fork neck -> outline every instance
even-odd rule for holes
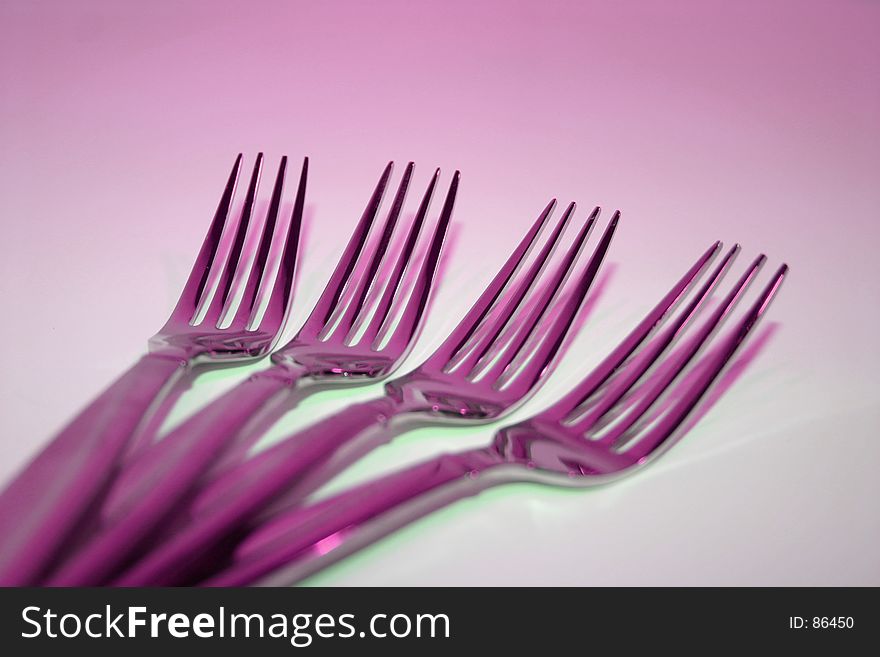
[[[269,377],[285,381],[293,388],[309,375],[308,369],[291,358],[283,357],[279,357],[279,352],[274,352],[270,358],[271,366],[256,373],[257,376]]]
[[[491,450],[506,463],[524,467],[528,469],[565,476],[569,478],[592,477],[618,473],[632,466],[632,459],[626,455],[607,448],[595,441],[591,441],[573,433],[554,420],[538,417],[502,429],[497,432]]]
[[[174,345],[159,336],[154,336],[148,343],[148,350],[144,357],[152,359],[161,359],[176,360],[190,366],[195,355],[189,350],[181,346]]]

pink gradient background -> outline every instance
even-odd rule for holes
[[[780,324],[743,377],[676,449],[646,473],[603,491],[570,494],[528,485],[493,491],[421,522],[310,580],[324,584],[879,584],[880,412],[877,399],[880,172],[880,4],[866,0],[708,2],[306,2],[5,2],[0,5],[0,285],[3,370],[0,379],[0,480],[11,476],[69,417],[138,356],[171,308],[203,235],[235,152],[265,150],[272,168],[280,154],[312,156],[307,229],[292,330],[308,312],[386,160],[417,161],[416,190],[435,166],[463,171],[454,250],[428,322],[408,367],[438,344],[550,196],[579,200],[581,217],[596,203],[624,213],[610,260],[618,265],[584,331],[546,387],[517,417],[539,410],[602,356],[711,240],[744,243],[743,263],[764,249],[774,269],[784,258],[793,270],[769,316]],[[429,454],[485,442],[491,427],[481,432],[419,431],[372,455],[332,485],[338,487]],[[203,376],[174,412],[171,424],[248,374],[245,369]],[[272,430],[271,439],[377,389],[314,398]]]

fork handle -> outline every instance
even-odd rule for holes
[[[174,585],[184,580],[197,565],[192,560],[218,542],[244,527],[253,518],[278,499],[305,474],[322,466],[341,448],[372,431],[385,432],[391,419],[399,410],[396,402],[388,397],[381,397],[374,400],[349,406],[331,417],[315,424],[224,473],[195,498],[192,522],[148,553],[112,583],[118,586]]]
[[[284,511],[251,531],[238,545],[225,568],[201,583],[207,586],[243,586],[254,583],[289,564],[300,571],[297,580],[308,573],[302,569],[315,569],[317,562],[323,567],[375,541],[394,530],[456,500],[476,494],[499,480],[484,477],[486,470],[505,461],[492,449],[477,449],[461,453],[446,454],[359,486],[312,505]]]
[[[172,355],[153,353],[144,356],[94,400],[51,441],[0,494],[0,586],[21,586],[34,584],[110,481],[119,458],[139,424],[166,387],[186,369],[188,361]]]
[[[250,420],[274,398],[279,398],[298,381],[297,373],[279,365],[255,374],[202,409],[149,449],[114,484],[104,511],[104,524],[83,547],[59,567],[46,583],[53,586],[86,586],[102,584],[140,546],[175,509]]]

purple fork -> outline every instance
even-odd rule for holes
[[[731,262],[737,247],[730,251],[693,298],[656,340],[646,341],[674,305],[679,302],[721,245],[716,244],[702,257],[620,345],[599,366],[558,403],[530,419],[500,430],[489,447],[441,456],[311,505],[282,513],[250,533],[239,544],[228,566],[202,583],[214,586],[238,586],[258,582],[280,584],[299,580],[440,507],[499,484],[527,481],[571,487],[603,484],[632,473],[658,457],[680,437],[704,396],[765,312],[788,270],[783,264],[736,326],[682,378],[691,360],[712,341],[712,337],[764,262],[764,255],[755,260],[694,335],[682,348],[663,356],[703,304]]]
[[[460,174],[456,171],[426,251],[420,261],[415,251],[439,175],[439,168],[433,174],[397,258],[386,257],[401,213],[414,168],[413,162],[407,166],[372,253],[365,246],[393,169],[388,163],[345,250],[317,304],[295,338],[272,355],[273,366],[254,375],[195,414],[161,440],[148,448],[118,477],[102,510],[103,526],[47,579],[46,584],[67,586],[100,584],[162,527],[202,476],[236,443],[251,443],[258,436],[254,418],[259,413],[265,415],[285,401],[298,401],[294,393],[307,393],[327,384],[359,385],[386,378],[397,368],[410,349],[424,313],[457,194]],[[416,276],[411,290],[404,289],[406,269]],[[391,325],[399,308],[401,319]]]
[[[169,585],[186,581],[198,566],[193,559],[230,536],[289,491],[295,483],[297,496],[305,495],[327,477],[327,469],[337,469],[389,437],[394,429],[416,422],[460,421],[487,422],[506,414],[535,390],[561,345],[597,273],[614,234],[620,213],[614,214],[595,251],[567,295],[551,313],[551,305],[560,296],[583,251],[600,209],[595,209],[578,232],[567,252],[550,274],[543,290],[536,286],[576,206],[570,204],[521,281],[514,285],[514,277],[556,204],[550,203],[463,320],[433,355],[413,372],[386,385],[386,394],[376,400],[355,404],[231,469],[203,489],[191,506],[192,522],[173,535],[112,582],[117,585]],[[502,302],[498,299],[509,286],[510,292]],[[523,303],[534,288],[531,304]],[[491,316],[497,300],[497,312]]]
[[[106,486],[132,434],[174,380],[194,364],[224,364],[254,360],[269,353],[283,326],[291,293],[309,161],[304,161],[289,229],[278,238],[273,237],[284,184],[286,156],[281,161],[257,252],[248,271],[242,252],[259,185],[263,156],[258,154],[229,255],[224,262],[217,254],[241,169],[242,155],[237,157],[211,225],[176,307],[162,329],[149,342],[149,351],[66,426],[0,494],[0,585],[34,584]],[[265,313],[256,328],[259,287],[265,277],[268,258],[273,249],[281,260]],[[209,282],[219,274],[218,287],[211,298]],[[243,285],[245,289],[236,310],[230,306]],[[203,319],[195,324],[200,308],[209,303]],[[218,326],[232,313],[231,324],[223,329]]]

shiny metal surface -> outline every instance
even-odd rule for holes
[[[283,584],[295,582],[444,505],[503,483],[526,481],[569,487],[588,487],[606,484],[635,472],[660,456],[690,427],[686,423],[752,329],[758,324],[789,270],[782,264],[738,323],[690,370],[687,365],[713,341],[712,337],[764,263],[764,255],[756,259],[684,346],[664,355],[707,300],[736,255],[738,246],[730,250],[700,289],[674,318],[663,320],[719,248],[718,243],[708,250],[679,282],[618,347],[563,399],[529,420],[501,429],[489,447],[444,455],[355,488],[315,504],[283,512],[254,529],[239,544],[226,568],[206,580],[207,585]],[[663,324],[665,329],[652,341],[647,338]]]
[[[357,385],[387,377],[396,369],[411,347],[423,316],[453,211],[460,175],[454,174],[438,220],[430,235],[424,255],[416,251],[440,172],[434,171],[414,218],[404,223],[405,239],[395,260],[388,253],[405,201],[415,164],[408,164],[375,245],[368,249],[368,236],[378,215],[394,164],[387,163],[361,217],[315,308],[294,338],[272,355],[273,366],[256,374],[207,405],[132,461],[120,474],[101,510],[101,524],[85,544],[68,557],[44,582],[51,585],[85,585],[102,583],[161,527],[166,526],[190,490],[231,450],[243,451],[258,438],[267,418],[326,384]],[[414,279],[412,289],[403,290],[406,273]],[[393,326],[391,321],[399,309],[403,316]],[[253,422],[258,415],[264,422]]]
[[[290,302],[309,161],[304,161],[289,229],[274,238],[288,158],[282,157],[255,258],[248,270],[242,254],[257,195],[264,156],[258,154],[235,231],[230,253],[225,259],[218,258],[218,251],[229,217],[243,156],[238,155],[207,235],[174,310],[165,325],[149,342],[149,352],[90,404],[51,441],[0,494],[0,585],[35,584],[96,497],[106,488],[118,460],[137,427],[174,380],[195,363],[217,365],[255,360],[268,354],[281,331]],[[279,256],[279,267],[263,318],[256,317],[259,286],[268,275],[267,262],[272,251]],[[217,277],[217,291],[212,294],[208,283]],[[237,292],[243,293],[237,307],[232,307]],[[228,327],[220,325],[232,313]],[[207,303],[207,309],[202,317],[199,310]]]
[[[577,277],[572,275],[600,211],[597,207],[585,221],[559,263],[548,269],[548,261],[576,208],[570,203],[533,262],[517,280],[513,280],[555,206],[555,200],[548,205],[478,300],[436,352],[413,372],[387,384],[385,397],[354,405],[230,469],[200,490],[191,507],[191,521],[111,582],[117,585],[175,584],[190,578],[191,555],[203,552],[281,499],[295,483],[297,495],[303,495],[328,475],[327,466],[339,452],[347,452],[350,461],[401,429],[414,423],[453,422],[487,422],[508,412],[535,390],[553,360],[597,274],[615,232],[620,214],[615,212],[590,259]],[[575,282],[565,286],[570,276]]]

